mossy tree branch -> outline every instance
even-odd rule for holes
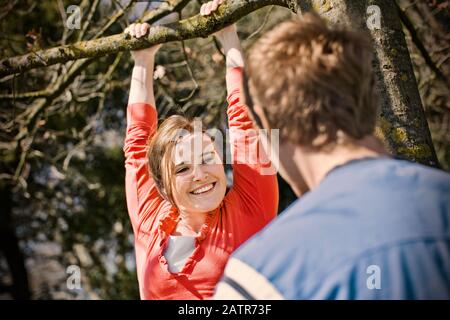
[[[31,69],[48,66],[59,63],[86,58],[94,58],[122,51],[142,49],[157,44],[208,36],[224,27],[237,21],[241,18],[254,11],[268,5],[277,5],[287,7],[291,7],[291,2],[287,0],[231,0],[221,5],[217,13],[207,17],[198,15],[169,25],[161,26],[155,26],[150,29],[146,38],[137,39],[128,37],[123,34],[118,34],[94,40],[83,41],[72,44],[56,47],[19,56],[7,58],[0,61],[0,77],[16,73],[21,73]]]

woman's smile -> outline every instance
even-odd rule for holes
[[[190,192],[191,194],[196,195],[203,195],[211,193],[215,187],[216,183],[217,182],[213,182],[213,183],[204,184]]]

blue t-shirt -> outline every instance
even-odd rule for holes
[[[238,249],[228,263],[224,275],[217,289],[215,298],[283,299],[450,299],[450,174],[442,171],[406,161],[387,158],[375,158],[353,161],[330,171],[317,188],[297,200],[278,218]]]

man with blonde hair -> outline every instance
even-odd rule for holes
[[[215,293],[217,299],[450,299],[450,175],[442,171],[390,157],[379,140],[373,135],[378,112],[378,100],[372,67],[372,48],[369,38],[362,33],[328,26],[318,15],[306,14],[301,18],[284,22],[259,40],[253,47],[248,58],[244,90],[247,104],[257,123],[266,129],[279,129],[279,168],[281,174],[298,196],[305,194],[290,206],[282,215],[238,249],[229,261]]]

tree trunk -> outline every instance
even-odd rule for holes
[[[397,8],[393,0],[363,0],[359,1],[343,0],[299,0],[298,5],[301,12],[314,10],[329,21],[346,25],[356,29],[362,29],[369,32],[372,38],[375,51],[374,65],[381,97],[381,112],[378,123],[377,132],[384,140],[391,153],[397,156],[431,166],[439,167],[427,122],[424,112],[402,27],[401,22],[398,16]],[[376,12],[368,10],[369,6],[377,6],[380,10],[380,23],[379,27],[373,24]]]

